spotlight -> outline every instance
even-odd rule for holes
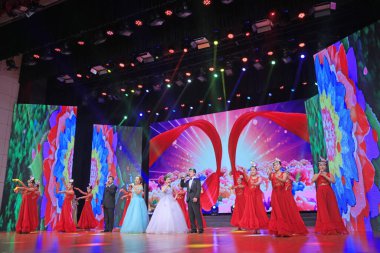
[[[273,12],[270,12],[270,16],[272,17],[276,16],[276,12],[275,11],[271,11]]]
[[[54,51],[58,53],[61,53],[61,49],[59,48],[54,48]]]
[[[91,68],[90,72],[95,75],[100,75],[98,76],[102,75],[107,74],[107,69],[104,67],[100,65],[96,66],[95,66]]]
[[[107,93],[106,92],[102,92],[101,95],[103,96],[107,96]]]
[[[267,19],[263,19],[263,20],[258,21],[252,25],[252,29],[254,32],[259,33],[267,32],[271,30],[272,30],[273,24],[271,20]]]
[[[188,52],[188,48],[184,47],[186,48],[183,48],[183,52],[186,53]]]
[[[149,25],[153,27],[163,26],[162,25],[164,24],[165,20],[166,19],[164,19],[158,14],[156,14],[154,18],[150,21]]]
[[[173,12],[171,9],[167,9],[166,11],[165,9],[165,15],[168,16],[172,16]]]
[[[143,115],[143,113],[139,113],[139,116],[142,117]]]
[[[211,215],[213,216],[217,216],[218,214],[218,207],[214,205],[211,210]]]
[[[145,92],[148,93],[150,92],[149,89],[146,89]]]
[[[248,59],[247,57],[243,57],[242,60],[243,63],[245,63],[249,60]]]
[[[215,78],[219,77],[218,76],[217,72],[216,74],[215,72],[213,76],[215,77],[213,78]]]
[[[193,48],[202,49],[210,47],[210,44],[206,37],[202,37],[200,38],[194,39],[190,44]]]
[[[179,105],[183,108],[185,107],[185,104],[183,104]]]
[[[229,4],[233,2],[233,0],[221,0],[222,3],[227,5],[228,4]]]
[[[177,111],[174,109],[171,111],[174,113]]]
[[[33,54],[33,58],[38,59],[40,58],[40,55],[36,54]]]
[[[108,36],[113,36],[114,34],[115,33],[111,30],[107,30],[106,33]]]
[[[227,38],[229,39],[233,39],[234,38],[234,34],[232,33],[228,33]]]
[[[238,97],[241,97],[241,95],[242,94],[238,93],[237,92],[236,97],[240,98]]]
[[[269,51],[268,50],[267,55],[270,56],[274,55],[274,52],[273,51]]]
[[[137,86],[140,90],[141,88],[142,90],[143,86],[142,84],[138,84]]]
[[[193,110],[193,106],[188,107],[191,109],[189,110]]]
[[[169,78],[165,78],[165,80],[163,80],[167,83],[170,83],[171,80]]]
[[[248,37],[251,35],[250,32],[245,32],[245,36]]]
[[[137,61],[141,63],[149,63],[154,61],[154,57],[148,52],[144,52],[144,53],[139,54],[136,58]]]
[[[275,65],[276,63],[275,59],[274,61],[273,59],[271,62],[271,65]]]
[[[136,19],[138,20],[134,20],[136,21],[134,22],[136,26],[141,27],[143,25],[143,21],[139,19]]]
[[[200,100],[199,103],[202,104],[204,103],[204,100]]]
[[[192,81],[193,80],[189,79],[188,78],[187,83],[191,83]]]
[[[246,70],[245,66],[244,68],[243,66],[242,71],[245,72]]]
[[[222,97],[218,97],[217,100],[220,101],[222,100]]]
[[[292,87],[291,92],[295,92],[295,89],[293,88]]]
[[[189,77],[191,76],[191,72],[186,72],[185,75]]]
[[[232,102],[229,100],[227,100],[227,103],[230,104]]]
[[[209,71],[212,72],[216,69],[213,67],[209,67]]]
[[[303,42],[301,42],[301,44],[300,42],[298,46],[301,48],[305,47],[305,43]]]
[[[131,67],[135,67],[135,63],[131,62],[130,65]]]
[[[125,88],[121,88],[120,90],[121,92],[125,92],[127,90]]]
[[[166,86],[167,88],[171,88],[171,84],[167,84]]]
[[[77,75],[76,73],[77,78],[82,78],[82,76],[79,72]]]
[[[249,96],[247,96],[247,100],[251,100],[251,97]]]
[[[272,95],[272,93],[268,93],[268,96],[271,97]]]
[[[166,107],[163,109],[167,111],[169,108],[170,107]]]
[[[203,0],[203,5],[206,6],[210,6],[211,4],[211,0]]]
[[[77,44],[81,46],[84,46],[85,44],[85,42],[81,40],[76,42],[78,43]]]
[[[122,24],[118,32],[119,35],[127,37],[131,36],[133,33],[133,31],[128,24]]]
[[[181,18],[186,18],[191,15],[192,15],[192,11],[188,8],[187,4],[184,2],[182,6],[177,11],[177,16]]]
[[[159,113],[157,112],[154,114],[157,116],[159,116]]]
[[[283,84],[281,87],[280,85],[280,90],[283,90],[284,88]]]
[[[123,63],[119,63],[119,67],[122,68],[126,67],[125,66],[125,64]]]
[[[213,43],[214,45],[215,46],[216,46],[220,43],[216,40],[215,39]]]
[[[208,106],[209,107],[213,106],[209,103]]]
[[[300,57],[302,59],[304,59],[306,57],[305,54],[301,54]]]
[[[305,18],[306,14],[304,12],[300,12],[298,15],[298,18],[301,19]]]
[[[174,54],[175,52],[175,50],[171,48],[171,49],[168,50],[168,51],[170,54]]]
[[[74,81],[72,77],[68,75],[63,75],[61,76],[60,76],[56,79],[59,81],[63,83],[69,84],[70,83],[74,83]]]
[[[133,89],[132,88],[131,93],[135,93],[135,90]]]

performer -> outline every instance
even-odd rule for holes
[[[135,184],[133,185],[132,194],[132,198],[130,203],[124,220],[121,228],[119,232],[128,233],[144,233],[147,227],[149,218],[148,216],[147,207],[144,200],[142,196],[143,192],[142,178],[139,175],[135,180]]]
[[[122,189],[119,191],[124,193],[124,195],[119,199],[123,199],[125,198],[126,200],[123,213],[121,220],[120,218],[119,226],[122,226],[125,216],[131,200],[132,194],[132,185],[131,183],[128,187],[128,190]]]
[[[77,216],[78,206],[79,202],[78,204],[78,200],[75,194],[74,195],[72,202],[72,211],[73,221],[76,227],[78,226]]]
[[[75,195],[73,189],[73,184],[74,180],[70,178],[69,183],[65,183],[65,186],[66,190],[64,191],[58,191],[58,194],[65,194],[65,196],[63,204],[59,218],[59,220],[55,228],[55,230],[62,232],[75,232],[76,228],[73,220],[72,211],[72,201]]]
[[[114,225],[114,217],[115,201],[115,197],[117,189],[117,187],[113,184],[114,180],[114,176],[108,176],[107,182],[103,194],[102,206],[104,211],[104,226],[105,228],[103,232],[112,232]]]
[[[91,185],[90,184],[87,188],[87,192],[85,192],[78,188],[73,188],[76,190],[80,192],[83,196],[78,198],[78,200],[83,199],[85,199],[85,203],[78,223],[78,227],[87,230],[96,228],[98,226],[98,222],[95,218],[92,207],[91,202],[93,198],[92,189],[93,189]]]
[[[37,230],[39,226],[39,220],[38,205],[38,201],[40,196],[40,192],[39,189],[40,183],[39,181],[35,181],[35,186],[34,184],[35,189],[31,197],[31,208],[33,220],[32,221],[32,226],[33,230]]]
[[[239,224],[243,229],[253,230],[254,234],[259,234],[261,229],[267,228],[269,220],[263,203],[264,195],[260,188],[262,182],[262,178],[258,175],[257,170],[257,164],[253,163],[250,169],[250,174],[249,178],[245,170],[243,175],[245,176],[248,186],[245,190],[245,204],[243,214]]]
[[[176,194],[175,198],[177,201],[180,207],[185,218],[188,229],[191,229],[190,222],[188,214],[187,206],[185,200],[186,192],[179,184],[179,190]]]
[[[237,180],[237,185],[236,185],[231,188],[235,190],[235,202],[233,212],[231,219],[231,225],[237,227],[237,230],[241,230],[240,224],[240,220],[242,219],[245,206],[245,197],[244,195],[245,185],[242,184],[242,177],[238,176],[240,177]]]
[[[36,229],[37,224],[35,223],[34,210],[32,202],[33,195],[36,190],[34,185],[35,181],[34,177],[30,177],[27,183],[28,185],[27,187],[21,180],[17,179],[13,179],[12,181],[21,184],[13,189],[15,193],[22,193],[22,200],[18,218],[16,225],[16,233],[29,233]]]
[[[170,184],[171,180],[169,176],[164,176],[165,183],[162,187],[162,191],[164,195],[159,201],[155,209],[147,228],[146,232],[149,233],[161,234],[174,233],[186,233],[188,229],[183,213],[180,206],[174,198],[172,189]]]
[[[197,231],[197,224],[198,226],[198,233],[202,233],[204,232],[202,219],[201,216],[200,209],[201,209],[200,205],[201,183],[199,179],[195,177],[196,173],[196,170],[190,167],[189,172],[190,179],[185,182],[185,178],[183,177],[181,178],[181,182],[180,184],[182,188],[187,188],[187,196],[186,201],[188,204],[188,213],[191,225],[191,233],[196,233]],[[197,223],[196,225],[195,221],[196,219]]]
[[[294,199],[290,192],[291,198],[289,195],[289,191],[285,191],[285,183],[288,179],[288,174],[281,171],[281,162],[277,157],[273,163],[274,172],[269,172],[269,178],[272,182],[272,189],[273,187],[271,198],[272,211],[269,223],[269,232],[277,236],[281,236],[286,237],[291,236],[295,234],[307,234],[308,232],[300,216],[298,209],[294,209],[293,207],[296,206]]]
[[[343,223],[339,209],[337,203],[336,197],[331,187],[331,183],[335,183],[335,179],[334,175],[327,172],[328,168],[328,163],[324,158],[320,158],[318,165],[319,173],[314,175],[311,182],[316,182],[317,192],[316,196],[317,198],[317,216],[315,228],[315,232],[325,235],[342,234],[347,234],[348,232],[346,228]]]

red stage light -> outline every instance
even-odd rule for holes
[[[82,75],[79,73],[75,75],[79,78],[82,78]]]
[[[247,57],[243,57],[242,60],[242,62],[246,63],[248,60],[248,58]]]
[[[272,51],[268,51],[267,54],[269,56],[271,56],[275,53]]]
[[[170,49],[167,51],[171,54],[174,54],[175,52],[175,50],[174,49]]]
[[[181,107],[184,108],[185,106],[185,104],[181,104]]]
[[[168,110],[170,108],[166,107],[165,106],[164,110]]]
[[[187,53],[188,51],[187,47],[186,49],[185,47],[183,50],[184,53]]]
[[[135,65],[132,61],[130,64],[131,67],[135,67]]]
[[[169,9],[165,10],[165,15],[167,16],[171,16],[173,13],[173,11]]]
[[[300,12],[298,15],[298,17],[299,19],[303,19],[306,15],[304,12]]]
[[[234,34],[232,33],[228,33],[227,37],[230,39],[233,39],[234,38]]]
[[[241,95],[242,94],[238,93],[237,92],[236,97],[240,98],[238,97],[241,97]]]
[[[273,11],[271,13],[270,11],[270,16],[273,17],[277,14],[275,13],[277,12]]]
[[[247,37],[249,37],[251,35],[250,32],[246,32],[245,35]]]
[[[302,82],[302,86],[303,84],[304,86],[308,84],[307,82]]]
[[[283,84],[281,87],[280,85],[280,90],[283,90],[284,88]]]
[[[81,46],[85,45],[85,42],[83,41],[78,41],[77,44]]]
[[[258,63],[261,61],[259,59],[255,59],[255,62]]]
[[[220,97],[216,98],[220,101],[222,100],[222,97]]]
[[[41,55],[35,54],[32,56],[36,59],[39,59],[41,57],[39,56]]]
[[[127,90],[125,88],[121,88],[120,90],[121,92],[125,92]]]
[[[186,72],[185,75],[189,77],[191,76],[191,73],[190,72]]]
[[[144,88],[143,87],[143,86],[144,85],[140,84],[136,86],[140,89]]]
[[[215,70],[214,67],[210,67],[209,70],[211,72],[213,72]]]
[[[114,34],[115,33],[111,30],[109,30],[105,33],[109,36],[113,36]]]
[[[107,93],[105,92],[100,93],[104,96],[107,96]]]
[[[147,110],[147,113],[151,113],[151,110]]]
[[[211,5],[211,0],[203,0],[203,5],[207,6]]]
[[[61,49],[59,48],[55,48],[54,51],[60,53],[61,51]]]
[[[135,19],[135,25],[138,26],[142,26],[143,24],[142,20],[137,19],[136,21]]]
[[[300,44],[299,42],[299,47],[303,48],[304,46],[305,48],[305,43],[301,42]]]
[[[170,83],[170,79],[168,78],[166,78],[165,81],[166,83]]]
[[[200,100],[199,103],[203,104],[204,102],[204,100]]]
[[[122,68],[126,67],[125,66],[125,64],[123,63],[119,63],[119,67]]]
[[[87,77],[85,78],[90,79],[90,76],[88,75],[85,76]]]

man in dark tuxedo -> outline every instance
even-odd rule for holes
[[[190,179],[185,182],[185,178],[183,176],[181,179],[181,183],[180,183],[182,188],[187,188],[187,196],[186,201],[188,204],[188,212],[191,225],[191,233],[197,233],[197,229],[195,221],[196,219],[198,226],[198,233],[203,233],[203,224],[200,211],[200,208],[201,210],[200,204],[201,184],[200,179],[195,177],[196,173],[196,169],[190,168],[189,171],[189,175]]]
[[[102,232],[112,232],[114,224],[114,217],[115,201],[115,197],[117,189],[117,188],[113,183],[114,179],[113,176],[109,176],[104,190],[102,204],[104,211],[104,224],[105,230]]]

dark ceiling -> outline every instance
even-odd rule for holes
[[[54,60],[32,59],[38,63],[34,66],[21,66],[19,103],[71,104],[81,106],[83,111],[92,116],[92,122],[117,124],[125,115],[130,116],[124,124],[133,124],[140,120],[139,114],[143,113],[142,121],[162,120],[288,100],[311,97],[316,91],[312,57],[318,50],[379,19],[379,1],[360,1],[346,0],[336,1],[338,7],[328,16],[316,18],[309,12],[313,5],[321,2],[308,0],[270,1],[236,0],[227,5],[218,0],[213,0],[211,6],[204,6],[201,0],[186,1],[193,14],[186,18],[164,15],[164,26],[152,27],[147,24],[152,18],[168,9],[176,12],[184,1],[158,1],[154,0],[128,1],[73,0],[67,1],[19,21],[0,27],[1,44],[0,49],[0,58],[6,58],[19,53],[24,53],[24,65],[33,54],[41,56],[50,48]],[[271,12],[275,12],[273,30],[265,33],[256,34],[246,28],[257,21],[269,17]],[[183,53],[182,48],[188,47],[190,41],[201,36],[208,38],[211,42],[217,37],[219,46],[200,50],[189,48],[189,53]],[[147,51],[158,57],[154,62],[141,64],[136,61],[136,55]],[[90,73],[90,68],[97,65],[102,65],[112,72],[99,77]],[[98,33],[104,34],[111,29],[116,35],[107,36],[107,41],[99,45],[92,43]],[[130,37],[117,35],[119,29],[126,24],[134,31]],[[56,78],[62,75],[69,75],[75,81],[71,84],[63,84]],[[64,55],[53,50],[58,49],[62,50],[65,44],[73,54]],[[285,53],[293,60],[286,64],[282,60]],[[253,67],[257,60],[263,65],[262,71]],[[142,20],[144,25],[140,27],[133,25],[136,19]],[[308,15],[303,19],[296,18],[301,11]],[[221,68],[232,70],[233,74],[221,73]],[[165,77],[170,79],[171,88],[166,88]],[[235,35],[234,39],[226,38],[229,31]],[[161,86],[161,91],[154,91],[153,86]],[[175,49],[174,54],[167,53],[169,48]],[[214,73],[208,70],[210,66],[216,67]],[[199,75],[205,77],[205,82],[198,80]],[[246,64],[241,61],[242,57],[248,57]],[[302,41],[307,45],[302,48],[298,46]],[[301,52],[306,55],[306,59],[300,59]],[[124,63],[126,67],[120,68],[118,63]],[[84,41],[84,46],[78,45],[78,41]],[[186,76],[186,72],[191,72],[191,77]],[[274,51],[270,57],[267,51]],[[250,36],[245,36],[246,31],[250,32]],[[185,83],[179,87],[179,81]],[[275,66],[270,63],[276,61]]]

